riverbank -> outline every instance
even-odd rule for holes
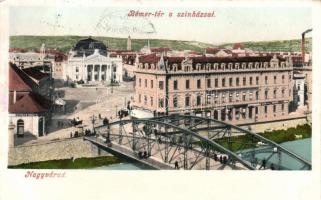
[[[122,163],[126,162],[114,156],[102,156],[104,157],[86,158],[68,159],[54,160],[35,162],[23,164],[12,166],[8,166],[8,168],[15,169],[87,169],[109,165]]]
[[[297,127],[293,128],[289,128],[285,130],[277,130],[266,132],[268,131],[261,133],[257,133],[267,139],[271,140],[279,144],[281,143],[304,139],[309,138],[311,138],[312,134],[312,128],[309,124],[306,124],[302,125],[298,125]],[[254,139],[249,135],[239,135],[241,136],[237,136],[227,139],[229,138],[224,138],[213,140],[216,142],[229,149],[233,151],[236,151],[245,149],[254,148],[257,146],[257,142],[260,142]],[[253,142],[248,142],[251,141]]]

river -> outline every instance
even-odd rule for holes
[[[287,142],[282,143],[281,145],[290,151],[300,156],[306,160],[311,162],[311,137],[306,139],[299,140]],[[98,170],[136,170],[149,169],[137,163],[120,163],[118,164],[112,164],[110,165],[93,168],[91,169]],[[281,160],[286,163],[287,166],[291,166],[295,169],[297,167],[295,162],[293,162],[293,159],[289,159],[285,157]],[[260,155],[263,156],[265,155]]]

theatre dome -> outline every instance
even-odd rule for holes
[[[102,42],[91,38],[90,36],[89,38],[80,40],[78,41],[72,50],[75,52],[76,56],[83,56],[84,53],[87,56],[92,55],[94,52],[96,48],[102,56],[107,54],[107,49],[106,45]]]

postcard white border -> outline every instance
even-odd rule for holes
[[[321,105],[320,101],[321,81],[320,75],[321,59],[321,3],[317,1],[284,1],[280,2],[274,1],[203,1],[197,2],[187,1],[154,1],[150,2],[144,1],[108,1],[96,0],[86,1],[82,0],[78,1],[71,0],[51,1],[40,0],[22,1],[13,0],[0,3],[0,70],[1,98],[7,98],[7,92],[2,88],[7,88],[7,83],[8,37],[9,33],[8,28],[8,6],[28,5],[51,6],[57,5],[72,6],[126,6],[130,5],[134,7],[145,6],[162,6],[166,7],[177,6],[211,5],[218,6],[284,6],[311,6],[313,10],[313,127],[312,154],[312,171],[293,172],[267,171],[261,172],[239,171],[112,171],[70,170],[55,170],[67,172],[67,177],[62,179],[33,180],[24,178],[25,170],[10,170],[6,169],[7,157],[7,113],[2,111],[0,123],[1,132],[0,137],[0,199],[83,199],[170,199],[200,199],[204,200],[223,199],[238,199],[254,200],[261,199],[286,200],[307,199],[312,200],[321,198],[320,193],[321,182],[320,175],[320,140],[320,126],[321,122],[320,113]],[[44,170],[36,170],[40,172]]]

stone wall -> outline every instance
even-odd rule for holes
[[[32,145],[18,146],[10,148],[9,149],[8,165],[16,165],[26,163],[34,162],[51,160],[66,159],[86,157],[94,157],[105,156],[112,155],[100,149],[89,141],[85,141],[81,138],[72,138],[74,139],[69,139],[58,141],[54,141],[38,144]]]
[[[274,122],[260,123],[241,126],[241,127],[248,129],[250,127],[252,131],[256,133],[260,132],[277,130],[286,129],[293,127],[296,127],[297,125],[301,125],[309,123],[306,117],[300,117],[302,118],[297,118],[285,120],[273,121]]]

